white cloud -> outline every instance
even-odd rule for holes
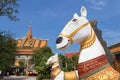
[[[90,3],[91,6],[90,7],[96,10],[100,10],[106,5],[106,1],[104,0],[86,0],[86,2]]]

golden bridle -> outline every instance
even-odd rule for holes
[[[94,42],[96,38],[96,34],[92,31],[92,27],[90,25],[91,31],[91,32],[89,36],[81,42],[80,41],[81,47],[82,49],[86,48],[92,45]],[[89,24],[91,23],[89,21],[81,25],[76,29],[69,34],[66,34],[60,33],[60,36],[64,36],[70,39],[70,40],[71,45],[74,41],[72,37],[74,35],[80,30],[84,27],[88,25]]]

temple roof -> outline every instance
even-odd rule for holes
[[[33,49],[40,48],[47,45],[47,39],[42,39],[34,38],[32,34],[32,25],[30,24],[27,32],[24,38],[17,39],[17,52],[20,53],[33,53]]]
[[[112,45],[107,48],[109,48],[111,53],[120,53],[120,43],[118,43],[113,45]]]
[[[28,31],[26,35],[27,38],[32,38],[32,24],[30,24],[28,30]]]

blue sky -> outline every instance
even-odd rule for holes
[[[77,51],[79,50],[79,46],[78,44],[72,45],[66,50],[64,51],[58,50],[57,51],[55,42],[58,35],[63,28],[66,23],[72,18],[74,13],[78,13],[80,16],[80,9],[83,5],[87,8],[88,14],[87,18],[89,19],[87,20],[92,20],[94,19],[98,21],[98,28],[102,30],[103,37],[106,41],[108,45],[111,45],[120,42],[120,0],[112,1],[114,0],[19,0],[19,4],[20,4],[18,8],[19,12],[19,14],[17,14],[21,21],[15,22],[10,21],[7,17],[0,17],[0,30],[8,30],[15,34],[16,36],[16,38],[22,38],[25,36],[29,25],[31,21],[32,23],[32,28],[33,36],[37,38],[44,39],[48,39],[48,46],[50,46],[55,53],[63,53],[71,51]]]

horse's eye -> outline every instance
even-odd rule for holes
[[[72,22],[76,22],[77,20],[78,19],[73,19]]]

